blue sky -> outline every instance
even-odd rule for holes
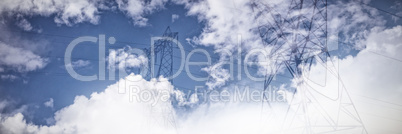
[[[42,33],[28,31],[24,31],[11,24],[13,28],[14,34],[22,36],[24,38],[32,38],[38,40],[46,40],[45,46],[39,53],[50,60],[46,67],[36,72],[27,73],[26,84],[23,84],[23,78],[11,81],[6,79],[2,85],[4,89],[12,88],[12,90],[3,90],[2,98],[14,98],[18,95],[18,105],[35,105],[42,108],[31,107],[38,116],[34,116],[33,121],[40,123],[45,123],[43,119],[49,117],[53,117],[53,112],[72,103],[76,95],[84,95],[88,96],[93,92],[97,92],[101,91],[111,84],[117,82],[113,80],[82,82],[70,77],[64,67],[64,52],[68,43],[72,41],[75,37],[84,36],[97,36],[104,33],[107,37],[115,37],[118,42],[111,47],[108,45],[107,49],[123,48],[127,46],[138,48],[150,48],[150,37],[162,35],[167,26],[171,26],[173,30],[179,32],[180,36],[179,41],[185,43],[186,49],[192,49],[191,45],[186,43],[185,38],[196,36],[201,31],[203,24],[198,22],[197,17],[185,16],[186,11],[182,6],[172,5],[167,6],[165,10],[149,15],[149,26],[143,27],[134,26],[123,13],[117,12],[104,12],[99,20],[100,24],[96,25],[86,23],[69,26],[63,25],[59,26],[53,22],[53,18],[36,16],[29,19],[31,25],[41,27]],[[77,60],[82,59],[91,63],[87,66],[77,71],[84,74],[93,74],[98,72],[98,47],[96,43],[86,43],[76,47],[72,55]],[[50,98],[54,98],[55,102],[52,110],[46,108],[41,104]],[[172,22],[172,13],[181,16],[178,21]],[[186,87],[191,87],[195,83],[185,84],[180,85]],[[178,78],[177,81],[182,81],[187,78]],[[88,88],[88,90],[83,90],[80,88]],[[180,61],[175,57],[176,62]],[[39,78],[40,81],[34,80]],[[204,76],[208,75],[204,72]],[[42,111],[46,112],[44,115]]]
[[[0,27],[1,31],[0,44],[0,116],[0,132],[9,133],[52,133],[56,132],[77,133],[98,133],[87,124],[79,124],[81,117],[76,116],[81,110],[83,115],[108,116],[112,113],[95,113],[118,105],[117,110],[127,107],[139,116],[123,115],[115,111],[117,117],[127,117],[131,122],[116,122],[123,124],[137,124],[136,119],[145,115],[136,111],[147,110],[143,107],[131,107],[137,103],[129,103],[128,95],[115,100],[103,101],[115,97],[115,84],[124,83],[124,79],[108,80],[108,62],[106,66],[106,80],[82,81],[75,79],[67,72],[64,57],[67,46],[76,38],[86,36],[98,37],[105,34],[106,40],[106,59],[111,56],[110,51],[121,52],[119,56],[134,56],[133,61],[139,58],[126,52],[132,48],[150,48],[151,38],[161,36],[168,26],[175,32],[179,33],[179,42],[183,45],[186,56],[195,49],[202,49],[212,56],[212,65],[192,65],[189,71],[197,77],[208,77],[208,81],[197,81],[188,76],[187,71],[182,71],[178,77],[173,79],[173,88],[164,80],[156,82],[145,80],[133,83],[145,87],[168,88],[171,95],[186,94],[198,86],[205,91],[234,91],[236,86],[243,88],[247,86],[252,90],[262,90],[264,81],[256,81],[247,76],[244,66],[246,54],[255,50],[271,51],[271,46],[264,46],[256,30],[262,23],[271,22],[270,18],[256,17],[254,13],[259,12],[251,7],[250,1],[215,1],[155,0],[145,1],[139,0],[119,1],[77,1],[41,3],[7,0],[0,5]],[[335,93],[331,90],[347,88],[356,108],[355,110],[367,133],[400,133],[401,116],[401,105],[402,86],[399,82],[402,78],[401,65],[402,38],[401,2],[388,0],[384,1],[365,1],[361,2],[341,1],[328,3],[327,39],[331,57],[328,61],[335,62],[334,68],[323,70],[318,62],[314,62],[307,81],[324,82],[326,86],[320,88],[319,92],[330,98]],[[243,123],[255,124],[240,130],[232,129],[238,132],[262,133],[266,131],[253,131],[261,123],[256,121],[264,116],[254,117],[255,113],[260,111],[261,102],[205,102],[192,98],[190,93],[185,100],[181,100],[172,96],[168,102],[156,105],[169,105],[180,129],[174,130],[156,125],[157,132],[170,133],[186,133],[216,127],[222,128],[209,131],[198,131],[198,133],[220,133],[231,132],[227,126],[236,126]],[[76,46],[72,53],[72,65],[76,72],[83,75],[99,74],[98,43],[85,42]],[[292,100],[298,100],[302,91],[293,92],[301,86],[296,84],[300,80],[291,76],[286,67],[279,65],[278,73],[271,85],[274,92],[286,100],[273,105],[281,111],[285,107],[293,105],[289,97],[293,96]],[[253,60],[258,62],[249,71],[252,76],[263,78],[264,69],[269,66],[262,62],[260,55],[254,55]],[[279,15],[287,10],[286,5],[290,1],[256,1],[274,6]],[[218,66],[233,56],[238,56],[238,49],[242,50],[241,63],[235,60],[233,78],[230,74],[230,65]],[[174,48],[174,73],[180,66],[180,51]],[[343,80],[341,86],[334,84],[338,80],[328,76],[334,71],[338,71]],[[189,61],[206,61],[208,56],[201,54],[194,54]],[[318,97],[318,102],[322,102],[327,111],[335,107],[332,103]],[[121,129],[117,132],[125,133],[141,131]],[[113,36],[117,42],[111,45],[108,41]],[[280,113],[277,120],[287,122]],[[103,126],[103,120],[88,120],[101,123],[96,125]],[[84,96],[90,101],[80,100],[80,95]],[[371,104],[378,110],[369,111]],[[266,123],[270,128],[279,124]],[[115,132],[106,126],[105,132]],[[237,40],[240,35],[242,39],[239,46]],[[35,129],[29,129],[29,125],[37,126]],[[246,114],[253,114],[248,121]],[[121,61],[130,62],[127,57]],[[42,125],[52,127],[52,129],[44,128]],[[232,122],[228,119],[239,117]],[[124,78],[128,76],[117,76],[117,78]],[[313,89],[314,85],[310,83],[309,87]],[[271,61],[271,66],[278,66]],[[64,126],[67,121],[71,126]],[[290,48],[282,48],[285,52]],[[233,52],[228,55],[225,51]],[[105,105],[101,109],[98,105]],[[152,120],[145,117],[145,121]],[[79,108],[83,105],[88,108]],[[59,131],[57,127],[64,128]],[[310,15],[307,11],[306,16]]]

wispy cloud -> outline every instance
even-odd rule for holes
[[[11,46],[6,44],[2,42],[0,42],[0,66],[5,70],[9,70],[18,72],[22,73],[24,72],[28,72],[40,69],[46,66],[48,62],[48,59],[44,58],[40,57],[42,56],[37,55],[30,51],[25,49]]]
[[[18,76],[10,74],[2,74],[4,75],[0,75],[0,78],[4,80],[11,80],[12,81],[19,78]]]
[[[84,68],[90,66],[91,62],[88,60],[80,60],[82,59],[71,62],[71,64],[66,65],[69,66],[70,66],[74,68]]]
[[[176,21],[175,20],[179,19],[179,15],[175,14],[172,14],[172,23]]]
[[[49,101],[44,102],[44,105],[47,107],[53,108],[54,104],[54,102],[53,98],[50,98]]]

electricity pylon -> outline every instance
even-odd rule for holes
[[[144,49],[145,53],[148,58],[148,65],[145,76],[146,79],[157,78],[160,76],[164,76],[165,78],[170,77],[173,75],[173,56],[174,40],[178,42],[178,32],[172,32],[170,28],[168,26],[163,34],[161,39],[154,40],[153,45],[151,48]],[[173,79],[169,79],[169,83],[170,81],[173,85]],[[156,71],[154,67],[158,67]],[[151,61],[155,61],[154,63]]]
[[[280,68],[283,66],[296,81],[297,87],[294,91],[283,123],[283,132],[301,132],[305,133],[336,132],[348,130],[355,131],[358,129],[359,133],[367,133],[361,120],[343,84],[338,85],[338,98],[329,98],[324,95],[315,93],[305,76],[309,71],[313,63],[325,65],[328,71],[334,75],[338,74],[333,64],[328,65],[330,57],[327,45],[327,6],[328,4],[326,0],[287,0],[290,4],[286,7],[282,5],[271,5],[261,1],[254,1],[252,6],[259,24],[258,31],[264,45],[272,48],[270,55],[274,60],[275,64],[266,68],[266,72],[264,84],[264,99],[270,108],[272,108],[265,92]],[[332,115],[328,113],[329,109],[324,106],[326,104],[315,98],[321,98],[322,96],[338,104],[335,107],[337,115]],[[296,93],[299,97],[299,101],[294,101]],[[291,113],[291,107],[295,108]],[[341,81],[339,75],[337,80]]]
[[[146,72],[144,78],[148,80],[162,76],[168,78],[169,82],[173,85],[173,79],[168,77],[170,77],[173,75],[173,55],[174,43],[178,44],[177,43],[178,39],[178,32],[172,32],[170,28],[171,27],[167,27],[161,38],[154,40],[152,39],[153,43],[150,48],[144,49],[145,53],[148,58],[148,65],[145,70]],[[175,120],[175,115],[173,108],[169,102],[164,106],[155,107],[151,106],[151,110],[150,113],[159,112],[164,116],[162,121],[158,117],[154,117],[152,121],[148,121],[148,124],[150,127],[156,124],[162,125],[168,128],[170,127],[174,128],[177,133],[177,124]]]

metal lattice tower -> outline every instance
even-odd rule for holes
[[[174,51],[173,53],[175,43],[177,43],[173,41],[178,41],[178,32],[172,32],[169,26],[167,28],[160,39],[155,40],[150,48],[144,49],[145,53],[148,58],[148,64],[147,68],[142,71],[146,71],[144,78],[148,80],[152,78],[157,78],[160,76],[167,78],[171,77],[173,74],[173,57]],[[162,124],[166,127],[173,127],[177,130],[177,125],[175,120],[174,111],[170,105],[166,105],[159,109],[154,109],[151,105],[151,109],[150,113],[155,112],[162,112],[164,117],[162,121],[156,120],[148,121],[148,126],[152,127],[156,124]],[[173,85],[173,79],[169,78],[169,82]],[[155,61],[153,65],[151,61]],[[156,71],[156,73],[153,72]],[[152,128],[147,128],[150,129]]]
[[[170,77],[173,75],[173,56],[174,40],[178,41],[178,32],[172,32],[169,26],[167,28],[163,34],[161,39],[155,40],[153,46],[154,46],[153,50],[155,50],[152,52],[152,48],[146,49],[144,49],[145,52],[148,58],[148,65],[147,72],[145,76],[146,79],[154,78],[158,78],[160,76],[164,76],[165,78]],[[152,64],[151,60],[155,60],[155,64],[153,65]],[[173,79],[169,79],[169,80],[173,85]],[[155,69],[157,70],[152,70],[152,66],[156,67]],[[154,59],[152,59],[152,53],[154,54]],[[156,75],[152,72],[156,71]]]
[[[270,5],[261,1],[254,1],[252,6],[259,24],[258,31],[264,45],[272,48],[270,55],[274,60],[274,66],[267,67],[264,84],[264,91],[268,91],[268,88],[281,66],[284,66],[294,79],[298,80],[297,89],[294,90],[293,94],[299,94],[302,98],[301,102],[296,103],[292,101],[290,102],[283,128],[288,130],[296,127],[292,126],[295,117],[299,117],[305,125],[302,130],[305,133],[315,133],[322,132],[323,127],[327,128],[331,132],[339,131],[351,127],[341,124],[338,117],[331,116],[324,112],[320,115],[315,115],[311,116],[311,111],[324,111],[326,110],[315,97],[316,94],[312,93],[306,83],[302,78],[305,72],[309,72],[310,68],[313,63],[326,63],[330,55],[327,48],[327,0],[287,0],[291,3],[286,7],[275,5]],[[346,113],[352,119],[357,122],[354,128],[361,128],[361,133],[366,133],[364,126],[343,84],[338,90],[338,98],[333,100],[339,103],[338,113],[342,112]],[[289,110],[291,106],[299,107],[294,114],[289,114]],[[265,92],[263,98],[270,108],[272,108]],[[318,119],[312,119],[313,116],[325,118],[325,122],[319,122]],[[329,71],[336,72],[334,67],[325,66]],[[315,128],[318,126],[322,127],[319,129]],[[316,106],[314,109],[310,106]]]

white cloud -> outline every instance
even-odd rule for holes
[[[17,107],[17,102],[13,100],[5,99],[4,100],[0,100],[0,121],[2,117],[6,117],[17,114],[18,113],[26,113],[28,108],[28,106],[27,105],[23,105],[19,107]]]
[[[402,11],[399,10],[402,8],[402,2],[398,1],[393,2],[395,3],[389,8],[396,10],[398,12],[394,13],[399,16],[402,16]],[[395,22],[401,19],[400,17],[392,16],[391,15],[392,18]]]
[[[139,76],[130,75],[126,79],[122,79],[115,84],[111,85],[102,92],[94,93],[88,98],[84,96],[76,96],[74,103],[56,112],[54,117],[55,121],[54,125],[48,126],[41,126],[26,122],[23,115],[19,113],[7,116],[0,114],[0,132],[3,133],[95,133],[139,133],[143,134],[152,133],[194,133],[198,134],[207,133],[221,133],[225,132],[237,134],[246,133],[255,133],[263,131],[272,131],[273,126],[267,127],[260,122],[261,117],[266,117],[260,114],[261,103],[247,105],[234,103],[229,105],[221,103],[215,103],[210,105],[202,105],[193,112],[180,116],[175,111],[169,99],[169,95],[179,90],[173,90],[173,86],[165,79],[161,78],[158,81],[154,79],[150,81],[146,81]],[[140,87],[133,92],[143,92],[148,91],[154,95],[166,92],[168,102],[163,100],[162,96],[157,104],[152,101],[138,100],[139,96],[134,96],[132,103],[128,94],[119,94],[118,91],[122,85],[126,85],[126,91],[131,92],[128,85]],[[270,125],[278,126],[277,121],[272,121]]]
[[[402,45],[402,26],[396,26],[392,28],[386,29],[376,27],[371,30],[365,43],[365,48],[356,55],[356,57],[349,56],[339,61],[339,72],[346,86],[350,89],[356,91],[356,93],[363,93],[372,96],[376,96],[376,98],[387,99],[391,100],[394,99],[401,101],[400,99],[387,96],[393,92],[401,93],[402,89],[401,83],[399,82],[402,78],[402,72],[398,69],[402,67],[401,57]],[[314,67],[312,73],[317,73],[311,76],[319,76],[318,72],[314,72]],[[316,66],[317,70],[320,69]]]
[[[123,12],[132,19],[134,24],[139,26],[143,26],[147,25],[147,19],[144,15],[150,14],[159,9],[163,9],[164,5],[168,0],[153,0],[149,1],[139,0],[118,0],[114,1],[94,0],[60,0],[56,1],[48,0],[36,0],[32,1],[16,0],[4,0],[0,6],[0,14],[5,12],[15,14],[20,14],[24,16],[34,16],[36,15],[48,17],[49,16],[55,15],[54,21],[58,24],[64,24],[70,26],[79,23],[85,22],[89,22],[93,24],[99,24],[100,15],[102,10],[112,10],[116,9],[116,3],[119,10]],[[18,25],[25,30],[31,29],[29,21],[21,20]]]
[[[344,34],[345,39],[341,40],[350,44],[356,44],[355,48],[362,49],[362,47],[358,45],[363,43],[360,41],[364,41],[370,29],[376,26],[384,26],[386,21],[379,13],[377,9],[370,7],[366,6],[362,6],[360,2],[344,2],[338,1],[334,3],[336,4],[331,4],[327,7],[329,20],[328,21],[328,30],[329,34]],[[345,10],[338,10],[343,9]]]
[[[165,79],[158,83],[156,80],[146,81],[139,77],[130,75],[128,79],[138,79],[134,82],[125,80],[121,80],[117,83],[108,87],[104,92],[94,93],[88,98],[83,96],[77,96],[73,104],[62,109],[55,114],[55,124],[51,126],[40,126],[25,122],[23,115],[19,113],[11,116],[0,115],[0,130],[4,133],[111,133],[174,133],[177,131],[171,127],[166,127],[167,121],[165,113],[173,109],[169,101],[159,103],[155,106],[151,106],[150,102],[141,102],[135,101],[130,103],[128,94],[119,94],[117,91],[119,86],[127,84],[135,85],[141,88],[140,91],[145,91],[145,88],[151,90],[151,92],[164,91],[171,93],[177,92]],[[361,94],[365,93],[369,96],[374,96],[388,101],[401,102],[400,95],[402,88],[400,82],[402,75],[400,70],[401,66],[401,62],[385,57],[393,57],[400,60],[402,48],[401,42],[402,34],[401,36],[402,27],[398,26],[391,29],[382,30],[381,28],[374,29],[368,34],[365,48],[355,57],[348,57],[339,61],[341,77],[345,83],[346,87],[356,94]],[[284,120],[276,119],[265,122],[260,113],[261,109],[261,105],[246,105],[240,104],[226,105],[218,103],[208,106],[201,106],[184,117],[178,117],[174,110],[172,115],[177,121],[179,132],[184,133],[259,133],[269,131],[275,131],[281,127],[279,122]],[[385,128],[390,132],[395,131],[400,132],[400,122],[394,122],[365,115],[362,117],[369,132],[378,133],[385,130],[379,130],[379,128]],[[201,17],[210,17],[211,21],[209,25],[214,25],[217,23],[224,27],[221,32],[226,30],[233,26],[237,31],[250,32],[241,28],[236,28],[235,25],[226,26],[218,10],[213,3],[213,8],[202,5],[192,8],[189,13],[197,13],[197,10],[211,8],[211,12],[217,11]],[[138,66],[144,61],[134,55],[130,57],[131,61],[126,60],[131,55],[123,50],[115,50],[115,56],[108,57],[116,60],[119,67],[128,64],[134,66]],[[388,118],[394,119],[401,118],[400,111],[388,111],[376,106],[357,104],[358,111],[368,112],[382,116],[392,116]],[[229,37],[224,37],[221,40],[223,34],[214,33],[213,26],[211,31],[206,30],[204,37],[200,37],[202,42],[237,41]],[[321,76],[323,71],[318,65],[314,65],[310,74],[312,76]],[[338,87],[330,85],[338,83],[329,79],[326,87]],[[233,48],[236,46],[222,45],[214,46],[219,49],[223,47]],[[4,44],[0,47],[10,47]],[[218,40],[207,40],[207,38],[216,39]],[[240,23],[246,23],[235,20],[234,21]],[[11,47],[20,51],[22,49]],[[229,17],[229,20],[235,19]],[[246,39],[255,39],[246,37]],[[377,55],[371,52],[377,52]],[[247,15],[239,13],[243,16]]]
[[[185,39],[192,44],[208,46],[212,46],[220,56],[219,62],[210,67],[205,68],[204,71],[210,72],[211,79],[206,83],[211,89],[225,85],[228,80],[228,70],[220,66],[221,62],[227,61],[229,56],[235,56],[238,45],[246,52],[249,50],[262,47],[260,36],[254,30],[259,26],[255,19],[254,13],[250,5],[251,1],[245,0],[234,1],[228,0],[212,0],[198,1],[176,0],[176,3],[185,5],[188,10],[187,15],[197,16],[200,22],[205,22],[205,26],[199,36]],[[240,35],[242,42],[238,42],[238,35]],[[234,53],[232,55],[227,53]]]
[[[28,23],[27,23],[25,18],[20,15],[16,15],[15,24],[13,19],[10,21],[1,17],[0,21],[3,21],[0,25],[0,29],[2,29],[0,32],[2,36],[0,38],[0,71],[1,79],[3,80],[7,79],[11,81],[20,78],[26,78],[25,74],[28,72],[35,71],[44,68],[49,62],[49,58],[38,55],[46,52],[47,48],[48,42],[44,40],[40,39],[29,39],[17,34],[11,29],[15,25],[19,25],[22,29],[30,31],[36,31],[40,32],[40,30],[34,28]]]
[[[18,77],[18,76],[10,74],[6,74],[4,75],[0,75],[1,79],[6,80],[11,80],[12,81],[20,77]]]
[[[237,1],[218,1],[210,0],[193,2],[185,1],[186,0],[181,1],[177,0],[176,3],[184,4],[188,10],[188,15],[193,15],[198,17],[200,21],[206,21],[206,26],[196,42],[198,42],[203,45],[209,46],[213,46],[217,49],[223,49],[232,50],[237,44],[237,35],[241,33],[243,41],[245,41],[244,45],[257,47],[261,45],[259,45],[252,43],[258,40],[259,35],[257,35],[251,30],[257,27],[253,14],[250,4],[250,1],[245,0]]]
[[[8,118],[5,120],[1,122],[2,133],[13,133],[17,134],[28,133],[34,133],[37,128],[38,127],[31,124],[26,124],[24,119],[23,118],[24,116],[20,113],[16,113],[12,118]],[[4,120],[1,117],[0,118],[0,119]],[[5,126],[9,128],[4,128]]]
[[[53,108],[54,104],[54,102],[53,98],[50,98],[49,101],[47,101],[43,104],[47,107]]]
[[[148,20],[144,15],[150,14],[157,10],[163,9],[164,8],[164,4],[168,1],[166,0],[151,0],[147,1],[139,0],[116,0],[116,2],[120,11],[124,12],[129,17],[133,20],[134,25],[141,26],[146,26]]]
[[[20,19],[16,21],[19,21],[17,22],[17,26],[26,31],[31,31],[33,28],[29,22],[24,18],[22,16],[18,18]]]
[[[211,66],[203,68],[202,67],[202,71],[205,71],[211,75],[206,83],[206,84],[209,88],[210,89],[214,89],[219,88],[225,85],[225,84],[231,77],[228,70],[223,68],[221,64],[216,64]]]
[[[40,56],[35,54],[31,51],[16,47],[11,46],[6,44],[2,42],[0,42],[0,66],[5,69],[3,70],[11,70],[19,72],[27,72],[36,70],[41,69],[47,65],[48,61],[48,59],[40,57]]]
[[[176,21],[175,20],[179,19],[179,15],[175,14],[172,14],[172,23]]]
[[[139,67],[142,65],[147,65],[148,61],[147,57],[144,55],[139,55],[134,53],[134,49],[133,49],[130,47],[125,47],[127,48],[123,48],[115,50],[110,50],[108,58],[109,68],[115,68],[116,65],[119,69],[124,69],[128,68]]]
[[[77,96],[73,104],[62,109],[56,112],[55,117],[55,124],[50,126],[40,126],[28,123],[24,119],[22,114],[16,114],[9,116],[1,116],[0,130],[6,133],[10,132],[23,133],[103,133],[183,133],[261,133],[280,132],[287,106],[279,104],[273,106],[277,111],[275,116],[270,116],[262,112],[260,103],[214,103],[202,105],[188,113],[176,113],[173,109],[170,101],[160,102],[152,106],[152,102],[138,102],[134,97],[134,102],[129,102],[129,94],[118,94],[118,88],[125,85],[126,93],[130,92],[128,85],[135,85],[139,87],[139,92],[149,88],[151,92],[166,91],[171,94],[184,94],[177,90],[173,90],[173,86],[165,80],[156,81],[156,79],[149,81],[145,81],[139,76],[130,75],[126,79],[136,79],[136,81],[121,80],[117,83],[110,86],[103,92],[93,93],[89,98],[82,96]],[[359,52],[356,57],[349,57],[339,60],[339,68],[342,79],[350,93],[358,94],[362,94],[383,100],[397,103],[402,101],[400,97],[402,89],[400,81],[402,79],[401,62],[387,57],[393,57],[397,58],[402,56],[398,52],[402,51],[401,36],[402,38],[402,26],[398,26],[390,29],[373,28],[368,36],[366,43],[366,48]],[[355,101],[355,104],[369,133],[394,132],[400,132],[400,122],[394,120],[402,118],[399,110],[394,110],[384,109],[382,105],[363,104],[364,102]],[[311,77],[317,84],[323,82],[321,77],[326,70],[322,70],[319,65],[313,65],[309,76],[316,76],[318,79]],[[337,79],[331,78],[329,72],[325,88],[317,88],[323,93],[329,93],[325,91],[336,91]],[[322,96],[315,98],[327,105],[323,105],[330,109],[335,108],[335,105]],[[171,111],[177,125],[176,129],[169,124],[169,120],[166,115],[166,111]],[[389,119],[379,118],[370,114],[381,116]],[[296,111],[295,107],[291,107],[291,113]],[[291,133],[297,133],[302,131],[287,131]],[[373,52],[380,53],[386,57],[372,53]],[[183,116],[177,116],[180,114],[186,114]],[[330,97],[333,92],[329,92]],[[314,113],[312,117],[317,117]],[[313,86],[314,83],[308,82]],[[295,121],[296,125],[300,124]]]
[[[99,10],[97,7],[102,5],[102,1],[98,0],[83,0],[61,1],[41,0],[37,0],[29,2],[22,0],[5,0],[0,7],[0,12],[19,13],[23,15],[27,15],[29,16],[33,15],[48,16],[55,14],[55,22],[59,24],[73,25],[74,24],[84,22],[89,22],[95,24],[97,24],[99,20]]]
[[[175,133],[171,126],[164,124],[170,124],[168,118],[163,118],[168,116],[166,112],[171,110],[173,118],[177,118],[175,112],[172,108],[170,101],[163,101],[164,98],[160,98],[155,105],[151,105],[155,102],[144,100],[139,100],[135,97],[133,98],[133,102],[130,102],[129,94],[118,94],[119,86],[126,85],[126,92],[131,92],[128,85],[140,87],[139,88],[138,92],[161,93],[166,93],[168,99],[169,97],[169,93],[173,93],[173,86],[166,80],[160,80],[160,83],[154,79],[151,81],[145,81],[139,76],[130,75],[125,79],[121,79],[118,83],[111,85],[105,90],[102,92],[94,93],[88,98],[84,96],[76,96],[73,104],[60,110],[55,113],[55,124],[51,126],[40,126],[27,123],[23,118],[23,114],[17,114],[10,116],[5,116],[1,117],[0,129],[1,133],[84,133],[159,133]],[[138,81],[130,81],[135,79]]]
[[[319,64],[313,65],[307,79],[305,79],[314,93],[321,93],[316,99],[329,109],[337,108],[337,104],[332,103],[327,98],[336,99],[338,95],[338,87],[343,88],[343,84],[348,91],[351,98],[355,105],[366,128],[369,133],[396,133],[402,131],[401,126],[402,115],[400,113],[401,107],[397,105],[402,101],[400,97],[402,94],[402,85],[400,81],[402,78],[402,72],[400,68],[402,68],[401,56],[402,46],[402,26],[397,26],[392,28],[386,29],[376,27],[370,30],[364,45],[365,49],[361,50],[355,57],[349,56],[344,59],[333,58],[334,65],[330,62],[325,66]],[[341,80],[339,84],[337,73],[338,69]]]
[[[91,63],[89,60],[81,60],[81,59],[76,61],[70,62],[72,63],[67,65],[70,66],[72,66],[74,68],[81,68],[89,66]]]
[[[278,50],[264,44],[261,39],[259,32],[259,27],[269,25],[271,26],[276,23],[275,16],[282,16],[281,22],[287,15],[291,1],[281,1],[277,0],[267,1],[259,0],[255,1],[241,0],[236,1],[226,0],[222,0],[218,1],[214,0],[197,1],[181,0],[174,0],[178,4],[183,4],[188,11],[187,15],[197,16],[200,22],[205,22],[205,26],[199,36],[192,38],[192,42],[201,45],[214,47],[217,53],[221,54],[221,57],[226,56],[224,53],[228,51],[234,54],[241,46],[243,54],[256,49],[260,50],[264,50],[273,55],[272,59],[267,60],[260,55],[257,59],[260,69],[258,74],[262,76],[266,72],[275,72],[276,66],[282,62],[272,63],[272,61],[284,59],[289,59],[292,57],[282,57],[289,54],[293,43],[288,42],[285,40],[277,39],[285,45]],[[334,2],[329,4],[328,9],[328,28],[329,36],[340,33],[344,33],[346,38],[344,42],[354,43],[364,41],[367,34],[367,30],[375,26],[382,26],[386,23],[379,14],[377,10],[372,8],[362,6],[355,2]],[[312,4],[308,2],[304,2],[303,10],[299,12],[295,10],[289,14],[294,15],[301,14],[308,18],[312,16]],[[288,33],[295,33],[305,35],[310,33],[300,29],[295,31],[288,25],[284,25],[279,27],[272,26]],[[315,25],[323,24],[324,19],[318,18]],[[314,32],[316,37],[324,34],[318,30]],[[242,43],[237,41],[240,34]],[[361,45],[356,47],[361,49]]]

